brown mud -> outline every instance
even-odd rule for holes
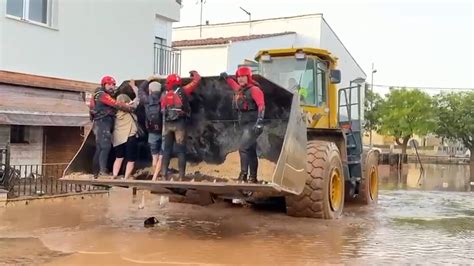
[[[0,208],[0,264],[99,265],[131,265],[146,264],[169,265],[212,265],[239,264],[256,265],[375,264],[412,264],[416,263],[433,264],[472,264],[474,251],[474,205],[471,192],[412,189],[382,190],[377,207],[346,205],[342,218],[337,220],[321,220],[288,217],[285,213],[267,208],[244,207],[220,202],[206,207],[169,202],[167,197],[140,191],[133,197],[130,189],[114,188],[108,197],[77,199],[65,199],[37,204]],[[153,227],[143,227],[145,218],[155,216],[160,222]],[[426,179],[442,179],[449,183],[450,177],[431,176]]]

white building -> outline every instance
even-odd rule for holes
[[[164,74],[179,66],[179,54],[170,50],[172,30],[172,22],[179,21],[181,1],[171,0],[129,0],[125,1],[97,0],[0,0],[0,173],[5,160],[5,146],[10,152],[10,164],[15,165],[27,165],[40,166],[46,163],[64,163],[70,160],[81,144],[85,126],[89,125],[88,109],[84,101],[84,92],[94,90],[104,74],[112,75],[120,82],[125,79],[133,78],[137,79],[146,77],[155,71]]]
[[[350,81],[359,78],[367,78],[365,73],[335,33],[324,19],[322,13],[298,16],[228,23],[202,25],[202,33],[200,25],[179,27],[173,29],[173,46],[181,50],[182,58],[181,73],[186,73],[192,69],[198,70],[205,75],[217,75],[224,70],[234,74],[238,64],[242,64],[244,60],[253,60],[258,50],[263,49],[293,47],[316,47],[326,49],[339,58],[339,68],[342,72],[342,80],[340,87],[349,86]]]
[[[172,22],[179,21],[180,15],[181,1],[169,0],[139,0],[118,1],[94,0],[0,0],[0,70],[4,70],[53,77],[91,82],[98,82],[103,74],[111,74],[119,80],[127,79],[131,77],[145,77],[154,71],[154,42],[171,45]]]

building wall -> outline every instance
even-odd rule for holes
[[[169,20],[160,16],[156,16],[155,23],[155,36],[161,38],[166,39],[166,44],[167,46],[171,46],[172,40],[172,30],[171,32],[172,25],[172,21]]]
[[[288,31],[297,33],[297,37],[295,41],[295,46],[307,45],[314,46],[318,46],[319,42],[322,17],[321,13],[303,16],[286,18],[279,18],[248,22],[227,23],[211,25],[203,25],[202,30],[202,38],[219,37],[225,37],[240,36],[252,34],[265,34],[286,32]],[[191,27],[181,27],[173,29],[173,40],[199,39],[199,26],[195,26]]]
[[[33,165],[42,164],[43,152],[43,127],[33,127],[28,127],[29,131],[29,143],[25,144],[10,144],[10,161],[11,165]]]
[[[291,47],[294,43],[296,38],[296,34],[289,35],[285,35],[267,38],[250,40],[246,41],[236,42],[232,43],[229,47],[228,56],[228,61],[226,69],[229,73],[234,73],[237,69],[238,65],[243,63],[245,59],[253,60],[258,51],[262,49],[266,49],[280,47]],[[212,62],[208,62],[208,64],[212,64]]]
[[[83,132],[80,127],[44,127],[44,147],[43,162],[55,164],[60,163],[69,163],[78,151],[82,143],[83,139]]]
[[[3,22],[6,11],[6,4],[3,3],[7,1],[4,1],[0,2],[0,69],[2,69],[3,64],[3,59],[2,55],[3,51],[3,40],[4,38],[3,33],[3,29],[4,27],[2,26],[4,22]]]
[[[257,52],[261,49],[267,49],[273,46],[276,47],[286,47],[294,43],[295,35],[284,35],[275,37],[236,42],[226,45],[209,46],[189,47],[176,47],[181,50],[182,58],[181,74],[185,75],[191,70],[198,70],[202,75],[209,76],[215,76],[224,71],[231,73],[235,72],[239,64],[243,63],[245,59],[253,60]]]
[[[215,76],[220,74],[221,72],[226,71],[227,67],[228,49],[227,45],[223,46],[210,46],[198,47],[182,48],[181,53],[181,73],[183,76],[187,76],[190,70],[197,70],[201,75],[206,76]]]
[[[178,22],[180,19],[180,12],[181,6],[182,5],[178,4],[176,0],[158,0],[160,1],[152,0],[142,0],[136,1],[136,0],[132,2],[134,3],[139,2],[147,2],[152,4],[153,5],[151,9],[158,15],[171,21]],[[111,0],[108,1],[112,2]]]
[[[54,6],[54,22],[51,27],[45,27],[6,17],[6,1],[0,1],[0,30],[1,34],[0,69],[19,72],[93,82],[97,82],[105,74],[115,75],[119,81],[132,77],[144,77],[153,71],[153,47],[156,24],[156,14],[159,14],[161,19],[166,19],[170,22],[179,20],[180,5],[176,1],[170,0],[155,1],[151,0],[129,1],[122,1],[118,4],[112,1],[101,1],[91,0],[71,1],[53,0]],[[164,27],[171,36],[171,23],[167,23]]]
[[[360,77],[366,78],[366,75],[361,68],[354,59],[344,46],[335,33],[326,22],[323,20],[321,24],[321,39],[320,46],[321,48],[329,50],[330,52],[338,57],[338,68],[341,69],[341,73],[342,79],[339,87],[345,87],[349,86],[350,81]]]
[[[349,86],[349,81],[359,77],[366,78],[366,75],[335,34],[331,29],[321,14],[314,14],[296,17],[284,18],[279,18],[250,22],[241,22],[220,24],[203,26],[203,38],[214,37],[225,37],[247,35],[251,26],[251,34],[265,34],[285,32],[296,32],[295,41],[288,46],[302,47],[301,46],[325,48],[339,58],[339,67],[342,72],[342,81],[339,85],[340,88]],[[199,26],[181,27],[173,29],[173,40],[199,39]],[[282,48],[278,45],[268,42],[269,48]]]

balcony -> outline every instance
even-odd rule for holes
[[[173,73],[180,74],[181,62],[181,50],[177,49],[165,45],[154,43],[154,74],[161,75],[168,75]]]

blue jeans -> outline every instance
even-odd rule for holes
[[[162,135],[159,133],[152,133],[150,132],[148,136],[148,141],[152,155],[162,154],[164,144],[162,140]]]

